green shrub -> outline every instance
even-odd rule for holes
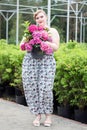
[[[19,47],[19,46],[12,45],[10,44],[11,45],[6,44],[5,40],[0,40],[0,79],[1,83],[0,84],[2,84],[6,83],[11,86],[18,87],[21,89],[22,89],[22,82],[21,75],[22,61],[24,54],[25,53],[21,51]]]
[[[87,49],[85,45],[82,45],[78,43],[74,42],[75,43],[71,42],[66,44],[61,45],[60,49],[55,53],[55,57],[57,62],[57,67],[55,79],[54,86],[54,90],[56,94],[58,102],[61,104],[66,105],[66,104],[75,105],[79,107],[80,108],[82,108],[87,105]]]
[[[61,44],[61,45],[58,51],[54,54],[56,61],[56,65],[57,65],[55,78],[54,85],[54,89],[58,102],[59,103],[65,105],[69,104],[74,106],[74,105],[79,107],[80,108],[85,108],[83,107],[87,106],[87,45],[74,42],[68,42],[70,43],[65,44],[67,43]],[[19,48],[19,46],[11,45],[6,44],[6,41],[4,40],[0,40],[0,84],[2,84],[6,83],[11,86],[17,87],[23,91],[22,80],[21,76],[22,62],[25,52],[21,51]]]

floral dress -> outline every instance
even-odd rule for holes
[[[43,55],[45,56],[41,59],[34,59],[31,54],[32,53],[26,53],[26,55],[24,57],[22,67],[22,74],[23,86],[26,100],[27,104],[28,105],[30,110],[32,113],[37,115],[38,114],[49,114],[53,112],[53,90],[52,92],[54,80],[56,67],[56,64],[53,54],[51,55]]]

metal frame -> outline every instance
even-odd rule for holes
[[[33,6],[21,5],[19,4],[19,0],[16,0],[16,4],[0,3],[0,6],[11,6],[16,8],[12,10],[0,10],[0,13],[6,21],[6,39],[8,44],[8,23],[10,19],[11,19],[14,14],[16,14],[17,19],[16,22],[16,44],[17,46],[19,42],[18,38],[19,34],[19,13],[31,14],[36,10],[39,8],[46,9],[48,12],[48,23],[49,27],[51,23],[56,17],[66,17],[67,19],[67,26],[66,41],[67,43],[69,40],[69,33],[70,27],[69,29],[70,23],[70,21],[69,23],[71,17],[72,17],[76,20],[75,25],[76,23],[75,38],[76,42],[77,40],[78,20],[80,20],[80,40],[81,44],[83,42],[85,42],[85,27],[87,24],[86,19],[87,21],[87,16],[84,17],[83,15],[82,8],[83,10],[84,6],[87,6],[87,1],[85,0],[81,1],[83,0],[80,0],[78,3],[77,0],[56,0],[54,1],[60,2],[62,2],[57,4],[57,2],[55,5],[51,5],[51,0],[48,0],[48,5],[39,7],[35,6],[37,7]],[[66,12],[67,15],[54,15],[51,19],[51,11],[54,10],[56,11],[57,10],[61,12]],[[67,7],[68,8],[64,9],[56,8],[61,6],[63,5]],[[74,4],[76,8],[74,9],[72,5]],[[6,17],[3,12],[6,12],[7,13]],[[8,18],[8,14],[11,13],[11,14]],[[27,11],[29,8],[30,12]],[[71,15],[72,12],[74,16]],[[80,8],[79,6],[80,4]],[[83,35],[82,33],[83,31]]]

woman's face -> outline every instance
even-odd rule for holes
[[[43,13],[41,12],[37,14],[36,19],[35,19],[37,24],[40,26],[45,27],[47,24],[47,16]]]

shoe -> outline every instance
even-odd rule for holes
[[[44,124],[45,127],[50,127],[52,124],[52,122],[45,121]]]
[[[47,116],[45,122],[44,121],[44,126],[49,127],[52,125],[51,117],[49,116]]]
[[[39,116],[38,115],[34,121],[33,120],[33,125],[37,127],[41,126],[40,125],[40,121],[41,117]]]

